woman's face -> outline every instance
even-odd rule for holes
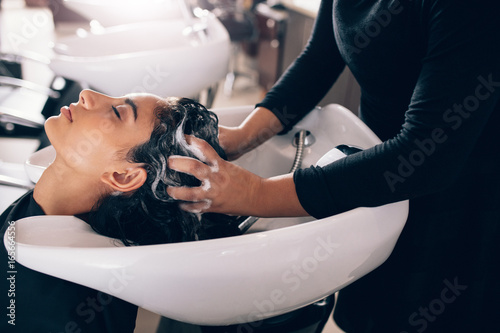
[[[72,104],[68,107],[63,107],[59,116],[49,118],[45,125],[46,132],[57,153],[57,162],[62,162],[82,175],[99,176],[106,172],[117,172],[130,166],[125,158],[129,149],[148,140],[153,129],[156,117],[153,110],[162,99],[156,96],[147,94],[135,94],[116,98],[101,94],[91,90],[84,90],[80,93],[78,102]]]

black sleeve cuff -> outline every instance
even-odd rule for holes
[[[330,199],[332,195],[328,184],[324,177],[323,171],[321,167],[312,166],[306,169],[300,169],[295,172],[293,176],[297,194],[299,201],[306,212],[315,218],[320,219],[340,213],[340,211]]]

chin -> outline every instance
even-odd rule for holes
[[[59,116],[52,116],[45,121],[44,127],[46,134],[51,144],[55,147],[60,140],[57,138],[61,136],[59,134],[61,131],[61,129],[58,123],[59,123]]]

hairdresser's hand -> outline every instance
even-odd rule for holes
[[[240,126],[236,127],[231,127],[219,126],[219,143],[226,153],[228,160],[234,160],[251,150],[257,147],[283,129],[281,123],[273,113],[267,109],[262,107],[258,107],[246,118]]]
[[[182,156],[171,156],[168,163],[169,167],[174,170],[190,174],[199,179],[203,184],[198,187],[168,187],[167,192],[173,199],[187,201],[180,206],[184,210],[195,213],[214,212],[234,215],[257,216],[303,216],[308,215],[300,204],[296,195],[294,182],[291,174],[265,179],[258,176],[230,162],[223,160],[211,146],[205,141],[192,136],[186,136],[186,141],[202,154],[204,160],[201,162],[193,158]]]
[[[229,214],[242,215],[246,213],[245,208],[252,205],[252,199],[255,195],[261,182],[261,178],[254,174],[248,171],[222,159],[212,147],[205,141],[186,134],[186,140],[193,148],[202,153],[203,162],[193,158],[182,156],[171,156],[168,160],[168,164],[169,168],[182,172],[190,174],[199,179],[203,184],[199,187],[170,187],[166,190],[170,196],[177,200],[187,201],[193,203],[185,203],[181,204],[181,208],[187,211],[198,213],[199,212],[222,212]]]

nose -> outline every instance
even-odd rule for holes
[[[101,105],[111,98],[111,97],[105,95],[89,89],[85,89],[80,92],[79,97],[79,102],[85,109],[90,110],[94,109],[100,105]]]

